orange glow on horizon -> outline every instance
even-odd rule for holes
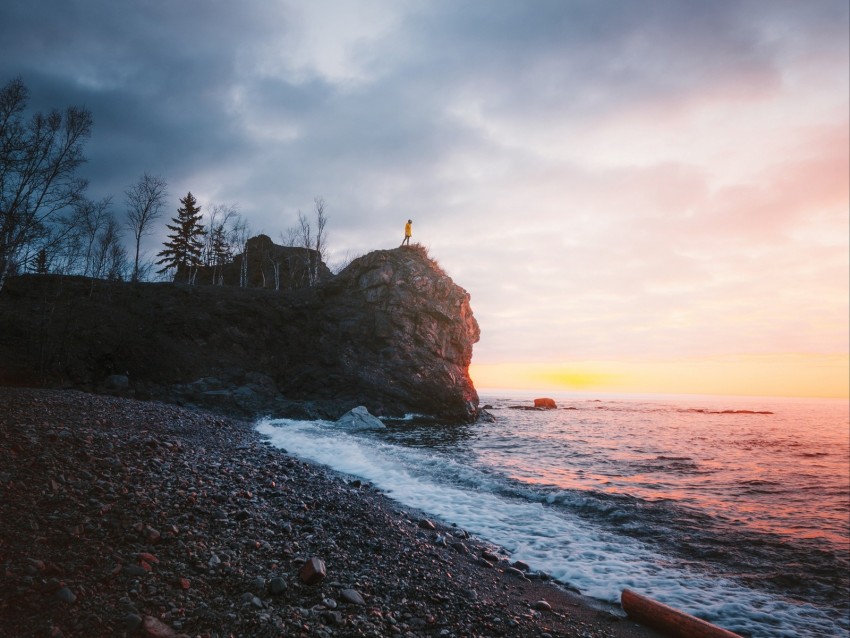
[[[713,357],[697,357],[677,360],[619,361],[582,361],[569,364],[533,363],[514,363],[472,364],[469,372],[477,389],[555,390],[593,390],[603,392],[735,395],[824,398],[850,398],[850,357],[846,354],[825,355],[784,353],[759,355],[732,355]]]

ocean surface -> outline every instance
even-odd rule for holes
[[[448,427],[420,423],[414,414],[403,420],[385,421],[387,428],[352,433],[331,422],[265,419],[256,426],[274,444],[295,455],[371,483],[396,501],[458,526],[509,551],[510,555],[597,600],[617,604],[622,589],[627,587],[743,635],[760,638],[850,636],[850,405],[847,401],[688,396],[615,396],[552,395],[559,407],[545,412],[515,408],[532,405],[532,394],[506,393],[481,396],[496,422]]]

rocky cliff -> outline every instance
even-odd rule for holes
[[[133,284],[51,276],[26,276],[9,279],[0,296],[0,383],[68,387],[210,407],[247,416],[262,415],[336,418],[356,405],[364,405],[374,414],[393,417],[413,412],[446,421],[468,422],[478,415],[478,398],[468,373],[473,344],[479,339],[479,329],[470,309],[468,293],[458,286],[418,246],[370,253],[352,262],[345,270],[313,287],[290,291],[155,283]]]

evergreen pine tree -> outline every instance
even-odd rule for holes
[[[180,199],[182,206],[178,209],[176,217],[172,218],[173,224],[166,227],[173,232],[169,236],[169,241],[164,242],[165,247],[157,256],[162,258],[155,263],[164,267],[157,271],[161,274],[174,269],[174,281],[182,279],[191,284],[197,268],[200,264],[203,245],[201,238],[204,234],[204,229],[200,222],[201,216],[200,207],[190,191],[185,197]]]
[[[48,270],[48,259],[47,252],[45,248],[41,248],[38,252],[35,265],[36,271],[39,274],[47,274]]]

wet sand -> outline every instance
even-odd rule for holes
[[[368,485],[299,460],[268,446],[247,422],[165,404],[85,394],[77,391],[0,388],[0,636],[248,636],[563,637],[652,638],[660,635],[567,590],[511,560],[492,545],[399,505]],[[324,573],[309,574],[309,566],[324,566]]]

